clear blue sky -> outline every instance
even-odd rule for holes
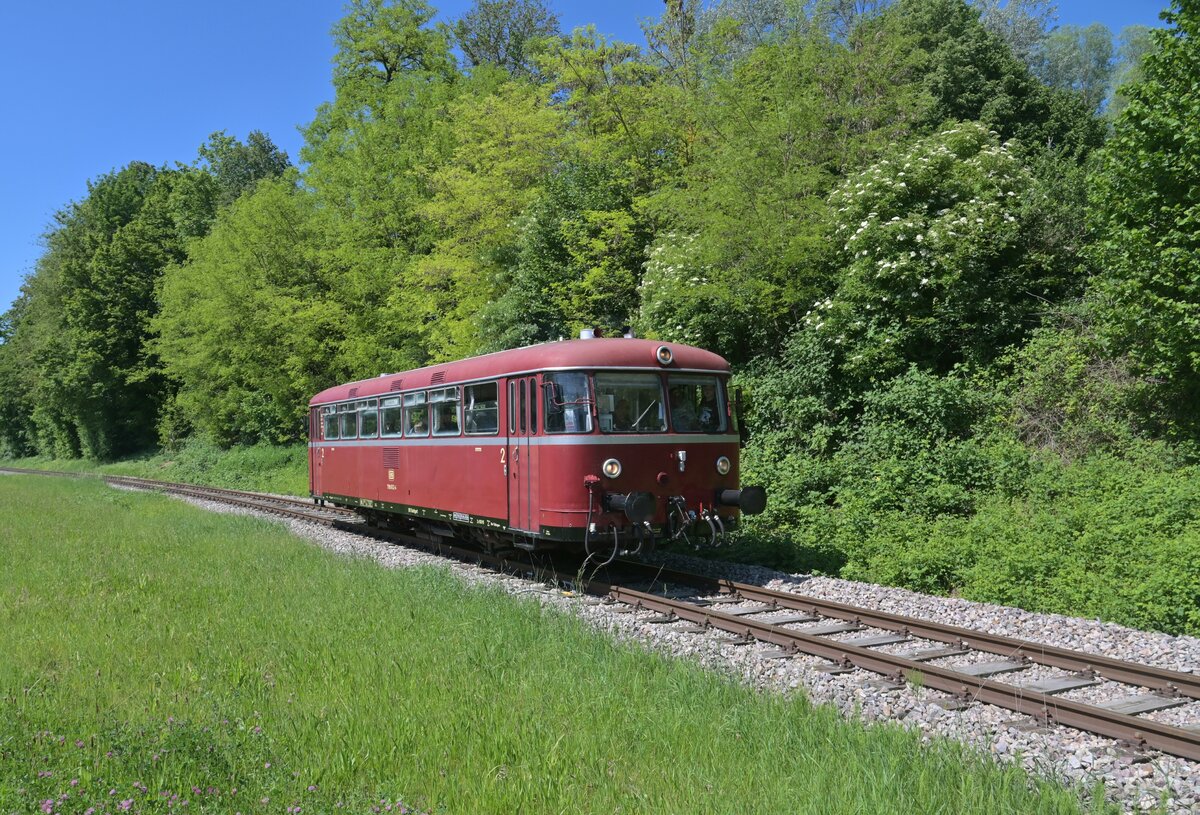
[[[17,296],[21,281],[41,252],[39,240],[57,210],[85,196],[88,181],[137,159],[154,164],[190,163],[209,134],[220,129],[242,139],[254,128],[265,132],[296,161],[301,141],[298,128],[310,120],[317,105],[331,97],[330,62],[333,53],[329,31],[341,14],[341,0],[215,0],[198,5],[145,0],[45,3],[13,1],[0,8],[0,85],[8,112],[0,129],[0,312]],[[594,22],[603,34],[640,42],[639,19],[661,14],[662,0],[612,0],[603,4],[550,0],[565,30]],[[1158,25],[1158,12],[1168,0],[1059,0],[1059,23],[1085,25],[1099,20],[1115,32],[1130,24]],[[454,19],[470,6],[470,0],[432,1],[444,21]]]

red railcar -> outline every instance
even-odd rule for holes
[[[656,541],[717,542],[742,513],[762,512],[766,493],[760,488],[739,489],[737,419],[728,392],[729,366],[719,355],[689,346],[628,338],[596,338],[541,344],[342,385],[318,393],[310,402],[310,488],[315,500],[355,508],[380,524],[420,525],[439,534],[467,536],[489,545],[512,544],[528,549],[582,547],[593,553],[631,550]]]

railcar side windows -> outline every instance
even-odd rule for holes
[[[359,434],[360,438],[376,438],[378,431],[378,409],[375,400],[359,403]]]
[[[339,437],[336,410],[334,406],[327,406],[322,408],[324,429],[323,438],[326,440],[337,440]]]
[[[668,380],[668,391],[670,403],[671,423],[674,431],[682,433],[710,433],[723,432],[726,428],[726,411],[723,403],[720,384],[716,377],[699,375],[669,375]]]
[[[544,375],[542,388],[544,395],[544,430],[548,433],[590,433],[592,429],[590,408],[591,404],[587,374],[580,372],[548,373]]]
[[[595,379],[600,428],[605,433],[641,433],[664,432],[667,427],[661,380],[656,374],[633,374],[597,373]]]
[[[405,435],[411,437],[423,437],[429,435],[428,416],[428,409],[425,403],[426,399],[425,393],[415,393],[403,396],[405,423]]]
[[[357,432],[357,415],[354,404],[344,404],[338,406],[340,430],[340,435],[342,439],[355,439]]]
[[[496,434],[498,430],[498,401],[497,382],[464,386],[464,415],[466,434]]]
[[[398,396],[381,400],[382,437],[400,437],[402,430],[402,413],[401,400]]]
[[[440,436],[459,435],[460,426],[460,400],[457,386],[443,389],[430,391],[428,397],[433,420],[433,435]]]

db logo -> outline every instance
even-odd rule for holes
[[[394,469],[389,469],[388,472],[388,480],[390,481],[394,481],[395,477],[395,473]]]

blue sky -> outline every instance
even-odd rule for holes
[[[0,130],[0,311],[6,310],[41,251],[39,240],[59,208],[86,195],[88,181],[137,159],[157,165],[192,162],[209,133],[222,129],[243,140],[250,130],[263,130],[296,161],[301,141],[298,128],[310,121],[317,106],[331,97],[330,64],[333,52],[329,30],[341,14],[341,0],[211,0],[203,4],[118,0],[105,3],[68,1],[60,3],[6,2],[0,12],[0,87],[8,113]],[[639,19],[662,13],[662,0],[614,0],[596,4],[550,0],[565,30],[594,22],[602,33],[640,42]],[[1115,32],[1130,24],[1157,25],[1162,3],[1143,0],[1059,0],[1059,23],[1083,25],[1099,20]],[[470,6],[470,0],[432,1],[445,21],[453,20]]]

